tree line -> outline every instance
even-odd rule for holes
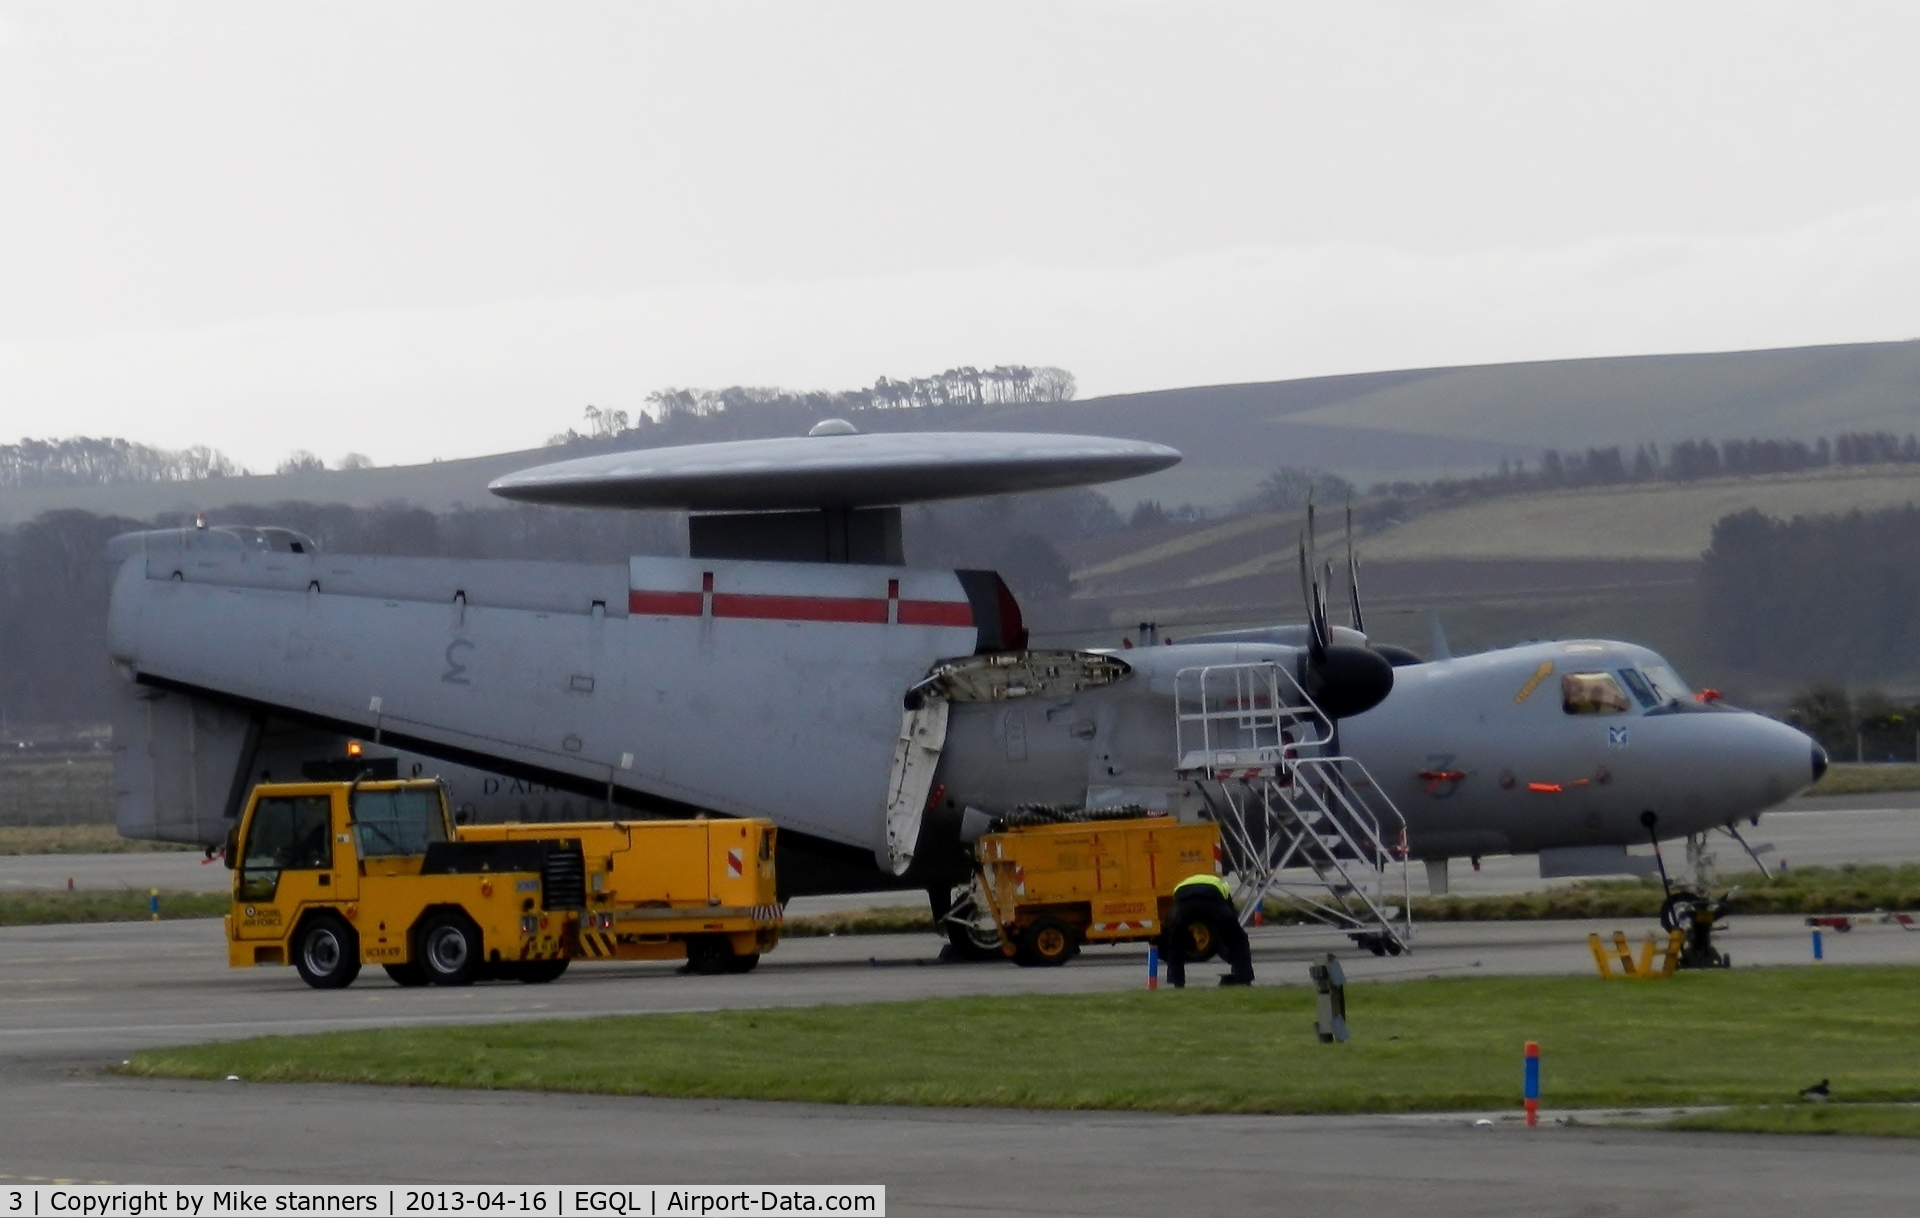
[[[0,445],[0,489],[24,489],[128,483],[182,482],[217,477],[244,475],[247,471],[216,450],[201,445],[172,451],[116,438],[74,437],[65,439],[25,439],[15,444]]]
[[[1469,498],[1563,488],[1671,481],[1684,482],[1715,477],[1775,474],[1831,467],[1920,462],[1920,437],[1886,432],[1858,432],[1818,438],[1811,443],[1795,439],[1684,440],[1664,446],[1652,443],[1637,445],[1630,452],[1622,446],[1592,447],[1582,450],[1545,449],[1531,466],[1525,460],[1503,459],[1496,472],[1465,478],[1376,483],[1371,492],[1376,497],[1432,496],[1443,499]]]
[[[1842,761],[1885,762],[1920,762],[1920,702],[1899,700],[1872,686],[1853,694],[1838,684],[1822,681],[1806,687],[1794,696],[1784,719],[1814,737],[1834,759]]]
[[[633,435],[655,443],[679,443],[800,433],[824,416],[855,416],[878,411],[983,408],[1072,400],[1078,390],[1072,373],[1052,366],[1003,365],[987,369],[964,366],[929,376],[895,380],[882,376],[868,388],[836,391],[737,386],[718,389],[662,388],[646,395],[647,410],[636,414],[590,406],[585,409],[586,430],[569,429],[548,439],[550,445],[570,445]]]
[[[1920,665],[1920,507],[1910,505],[1886,510],[1778,519],[1751,509],[1722,518],[1715,525],[1702,572],[1703,609],[1718,658],[1758,674],[1857,683],[1913,674]]]

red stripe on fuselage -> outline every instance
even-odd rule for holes
[[[899,602],[898,620],[900,624],[913,625],[961,627],[970,628],[975,625],[970,604],[966,602],[922,601],[903,601]]]
[[[713,596],[713,612],[715,617],[801,621],[885,624],[888,618],[888,602],[883,599],[850,598],[724,593],[715,592]]]
[[[636,590],[629,590],[629,613],[637,615],[668,616],[700,616],[702,612],[702,594],[697,592],[669,592]]]
[[[889,599],[819,597],[713,592],[711,609],[715,618],[883,624],[889,621]],[[902,600],[898,602],[898,623],[903,625],[972,628],[975,623],[968,602]],[[630,589],[629,613],[642,616],[701,616],[704,595],[696,592],[662,592]]]

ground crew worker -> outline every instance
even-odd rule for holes
[[[1207,926],[1224,959],[1231,965],[1231,972],[1219,979],[1222,986],[1251,985],[1254,979],[1248,938],[1238,919],[1226,881],[1210,873],[1192,875],[1174,888],[1172,911],[1167,923],[1163,951],[1167,960],[1169,985],[1183,989],[1185,982],[1185,968],[1191,924],[1201,923]]]

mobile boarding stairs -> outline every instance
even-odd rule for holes
[[[1290,672],[1271,662],[1196,667],[1180,670],[1174,680],[1178,774],[1203,803],[1202,814],[1219,824],[1228,875],[1234,881],[1242,922],[1251,922],[1270,900],[1278,900],[1300,919],[1338,928],[1376,955],[1410,952],[1413,934],[1405,820],[1357,759],[1341,754],[1336,726],[1309,698]]]

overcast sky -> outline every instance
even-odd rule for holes
[[[1083,394],[1437,364],[1920,337],[1919,7],[1910,3],[1069,3],[864,4],[0,3],[0,438],[110,433],[165,446],[208,443],[259,469],[297,448],[397,462],[529,447],[579,421],[585,404],[635,411],[650,389],[742,383],[841,389],[963,364],[1054,363],[1074,371]]]

